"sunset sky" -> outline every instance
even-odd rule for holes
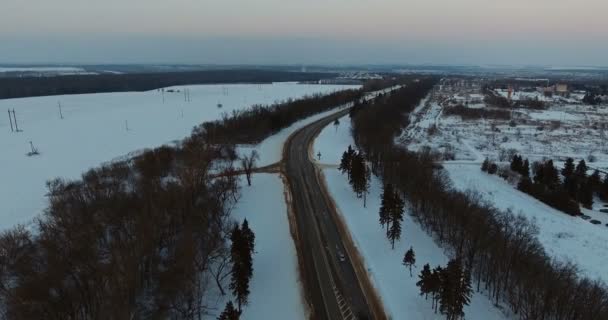
[[[27,0],[1,0],[0,17],[0,63],[144,63],[281,64],[388,63],[481,64],[608,65],[608,1],[604,0],[416,0],[163,0]]]

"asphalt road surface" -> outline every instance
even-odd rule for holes
[[[344,109],[311,124],[294,133],[287,142],[284,150],[285,174],[288,180],[292,196],[292,206],[297,226],[299,254],[302,256],[301,267],[309,302],[312,306],[312,319],[370,319],[374,318],[362,289],[354,267],[345,247],[338,227],[334,217],[330,212],[332,205],[322,190],[314,165],[309,158],[309,150],[315,138],[323,128],[339,118],[347,114],[350,109]]]

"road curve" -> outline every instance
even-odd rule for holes
[[[312,313],[311,319],[382,319],[386,317],[375,294],[366,273],[358,254],[353,253],[356,249],[340,222],[329,196],[319,178],[315,167],[309,157],[309,151],[314,139],[323,128],[335,120],[347,114],[350,109],[346,108],[306,126],[292,134],[285,145],[283,158],[284,164],[283,171],[290,189],[292,200],[291,207],[295,218],[297,245],[301,271],[305,289]]]

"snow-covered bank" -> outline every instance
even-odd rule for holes
[[[480,192],[484,198],[500,209],[512,209],[514,213],[522,213],[537,224],[539,228],[538,238],[548,253],[562,261],[570,261],[576,263],[580,269],[580,273],[593,279],[601,279],[608,284],[608,229],[603,225],[594,225],[580,218],[570,216],[550,207],[528,195],[519,191],[514,187],[495,175],[489,175],[481,171],[478,164],[452,164],[448,162],[443,165],[451,177],[455,187],[461,190],[469,189]]]
[[[329,191],[338,207],[340,213],[343,217],[359,251],[363,257],[370,276],[382,299],[388,315],[393,319],[445,319],[443,315],[435,314],[431,306],[431,301],[419,295],[419,289],[415,284],[418,280],[417,276],[425,263],[429,263],[433,267],[440,265],[445,266],[449,260],[441,248],[437,246],[432,238],[423,231],[409,215],[405,215],[401,240],[395,243],[395,250],[392,250],[383,230],[378,221],[378,215],[380,204],[381,182],[373,176],[371,183],[370,192],[367,198],[367,208],[363,208],[363,201],[353,193],[346,176],[341,174],[336,168],[323,169]],[[337,164],[344,150],[349,144],[355,146],[350,134],[350,122],[348,118],[342,118],[338,130],[331,125],[324,129],[315,142],[315,154],[320,150],[322,154],[321,162],[325,164]],[[464,311],[467,319],[508,319],[484,294],[475,293]],[[416,266],[413,270],[414,276],[410,277],[409,272],[402,264],[403,255],[411,246],[415,250]]]
[[[252,179],[252,186],[248,187],[243,177],[241,181],[241,197],[233,213],[233,217],[240,223],[246,218],[255,234],[254,272],[250,285],[249,305],[244,308],[242,319],[307,319],[308,314],[304,299],[297,269],[297,258],[295,246],[290,233],[287,209],[284,196],[284,186],[279,176],[270,174],[255,174]],[[218,315],[210,315],[209,319],[216,319],[227,301],[227,295],[217,303]]]
[[[351,135],[350,116],[341,117],[338,124],[331,124],[322,131],[314,142],[313,149],[313,153],[320,164],[334,165],[339,165],[342,154],[348,147],[350,144],[354,149],[354,144]],[[321,159],[318,160],[317,154],[321,152]]]
[[[203,122],[220,118],[222,114],[245,108],[255,104],[267,104],[290,98],[296,98],[315,93],[324,93],[355,87],[335,85],[303,85],[292,83],[277,83],[273,84],[204,85],[168,88],[164,93],[157,91],[92,94],[41,97],[0,100],[0,110],[4,115],[0,117],[0,147],[2,154],[0,161],[0,231],[20,223],[26,223],[33,217],[41,213],[46,204],[46,180],[57,177],[72,179],[77,178],[87,169],[137,150],[156,146],[186,137],[190,134],[193,127]],[[12,134],[7,109],[15,109],[18,127],[22,132]],[[39,156],[27,157],[26,153],[30,150],[30,140],[40,152]],[[188,88],[191,102],[185,102],[183,88]]]

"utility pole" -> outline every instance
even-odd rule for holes
[[[8,110],[9,120],[10,122],[11,132],[14,132],[13,123],[11,113],[9,108]]]
[[[58,106],[60,117],[60,119],[64,120],[62,119],[64,119],[62,113],[62,109],[61,104],[62,103],[58,102]]]
[[[20,131],[18,128],[17,120],[16,118],[15,109],[12,110],[14,121],[15,127],[15,131],[17,132],[21,132]]]
[[[128,120],[125,120],[125,126],[127,133],[129,131],[128,122]]]

